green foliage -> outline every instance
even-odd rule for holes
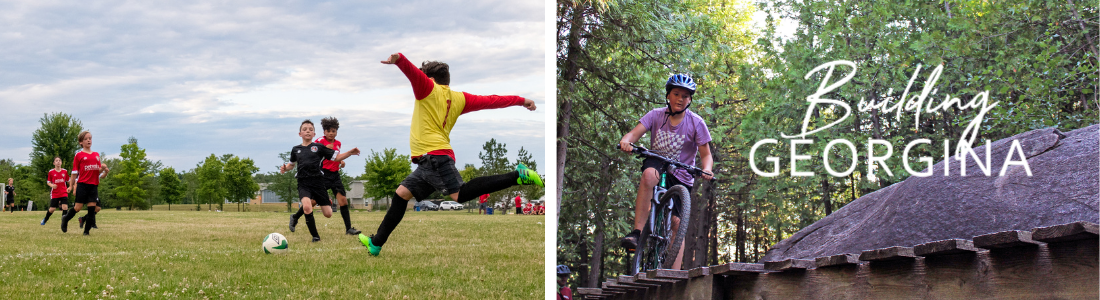
[[[278,171],[272,172],[266,174],[266,182],[268,182],[267,190],[270,190],[286,203],[287,212],[291,210],[292,204],[298,201],[297,184],[295,177],[296,173],[296,167],[284,173],[279,173]],[[283,164],[289,163],[290,153],[289,151],[278,154],[281,160],[282,160]]]
[[[81,121],[65,113],[54,113],[52,114],[44,114],[40,121],[40,126],[32,135],[32,150],[30,156],[30,165],[36,174],[45,179],[49,170],[53,168],[53,159],[56,155],[62,159],[62,167],[67,169],[71,167],[75,153],[80,149],[77,139],[78,135],[83,129]]]
[[[240,204],[245,203],[252,199],[259,190],[259,185],[253,180],[253,176],[259,169],[250,158],[240,158],[236,156],[232,156],[225,162],[223,172],[224,174],[226,198],[230,201],[238,204],[238,212],[240,209]]]
[[[128,206],[131,210],[136,207],[142,209],[147,208],[149,204],[145,199],[147,195],[144,186],[146,178],[153,178],[153,173],[149,172],[147,163],[145,163],[145,150],[139,147],[135,138],[131,137],[130,142],[121,146],[120,161],[119,168],[115,169],[111,168],[116,185],[111,189],[114,193],[117,200],[116,205],[121,206]]]
[[[378,200],[386,200],[390,199],[402,180],[410,174],[412,170],[409,156],[396,154],[396,149],[386,148],[380,153],[372,150],[370,155],[366,159],[365,171],[358,179],[365,180],[364,187],[364,198],[368,198]]]
[[[175,172],[174,168],[170,167],[167,167],[160,170],[158,177],[160,185],[160,193],[161,201],[168,204],[170,210],[171,204],[181,203],[186,193],[186,188],[180,178],[182,176]]]
[[[217,157],[213,153],[200,164],[196,167],[197,183],[196,196],[197,204],[208,204],[208,210],[212,210],[212,204],[219,203],[219,211],[226,200],[227,193],[225,186],[225,176],[223,172],[224,163]]]

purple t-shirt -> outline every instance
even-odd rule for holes
[[[689,110],[684,112],[684,119],[676,126],[672,126],[670,117],[665,114],[667,107],[654,109],[642,117],[639,121],[650,133],[650,151],[661,153],[672,158],[677,158],[679,162],[689,165],[694,165],[699,146],[711,142],[711,136],[706,125],[701,117]],[[686,185],[693,186],[694,179],[686,170],[678,169],[673,173],[675,178]]]

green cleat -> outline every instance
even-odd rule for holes
[[[380,252],[381,248],[380,246],[375,246],[371,241],[371,237],[368,237],[362,234],[358,235],[359,240],[362,244],[368,248],[368,251],[371,256],[378,256]]]
[[[516,170],[519,176],[517,180],[517,184],[522,185],[537,185],[543,187],[544,185],[541,178],[534,170],[529,169],[522,163],[517,165]]]

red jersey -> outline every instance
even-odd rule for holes
[[[324,160],[322,163],[322,168],[326,170],[335,172],[339,171],[340,166],[340,162],[331,160]],[[332,149],[334,150],[335,154],[339,154],[342,145],[340,141],[334,139],[332,143],[333,145]],[[323,145],[327,146],[331,143],[327,139],[323,137],[317,139],[314,143],[319,143]]]
[[[73,166],[73,170],[78,173],[78,183],[83,183],[95,185],[99,184],[100,167],[101,165],[99,153],[95,152],[90,153],[86,153],[82,151],[78,151],[74,159]]]
[[[517,208],[520,208],[521,206],[521,198],[520,196],[516,196],[515,200],[515,204]]]
[[[48,172],[47,181],[57,186],[51,192],[51,198],[62,198],[68,196],[67,186],[66,182],[70,180],[69,173],[67,170],[63,169],[57,170],[52,169]]]
[[[489,196],[489,194],[484,194],[479,197],[479,203],[483,204],[486,203]]]

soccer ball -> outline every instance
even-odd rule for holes
[[[278,233],[271,233],[265,237],[263,243],[262,242],[264,252],[268,254],[280,254],[284,253],[288,251],[288,242],[286,238],[282,235]]]

